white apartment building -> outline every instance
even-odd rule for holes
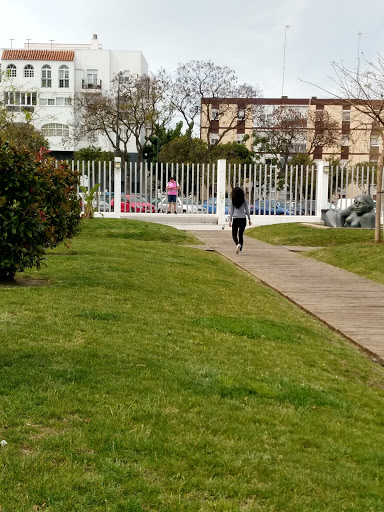
[[[76,114],[73,110],[72,105],[75,94],[83,92],[106,94],[111,88],[113,78],[120,72],[138,75],[148,74],[148,65],[141,51],[104,50],[95,33],[90,44],[33,43],[25,44],[23,49],[0,49],[1,81],[0,88],[3,101],[7,109],[14,112],[29,111],[33,112],[32,123],[48,140],[52,156],[59,158],[71,158],[74,151],[90,145],[90,141],[83,141],[75,145],[71,133],[76,122]],[[92,143],[107,151],[114,150],[106,137],[100,136],[99,140]],[[134,161],[137,148],[133,140],[128,149]]]

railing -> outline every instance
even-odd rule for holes
[[[284,170],[276,166],[263,164],[254,164],[250,165],[227,165],[226,196],[230,198],[232,187],[237,186],[243,187],[252,215],[288,215],[311,216],[316,214],[315,198],[316,166],[286,166]]]
[[[351,205],[355,197],[361,194],[367,194],[374,197],[376,193],[376,169],[371,166],[361,166],[349,167],[331,166],[329,170],[328,197],[328,204],[332,205],[341,210]]]
[[[217,164],[144,164],[127,163],[118,169],[113,162],[73,162],[73,167],[81,171],[81,182],[89,191],[96,183],[101,184],[94,198],[94,206],[97,212],[104,215],[117,217],[135,214],[161,214],[168,211],[167,184],[173,175],[180,186],[177,203],[177,212],[183,214],[213,216],[221,223],[228,216],[231,192],[235,185],[243,188],[252,215],[257,223],[293,222],[299,220],[303,222],[319,221],[323,210],[331,208],[342,209],[349,205],[358,194],[367,193],[374,197],[375,193],[375,171],[371,168],[329,168],[325,161],[318,161],[313,166],[286,166],[284,170],[274,166],[261,164],[243,165],[227,165],[225,160],[219,160]],[[119,198],[120,208],[115,208],[115,191]]]
[[[140,165],[133,163],[126,163],[119,172],[120,178],[121,203],[120,207],[123,214],[156,213],[166,213],[168,208],[167,193],[167,184],[173,175],[180,188],[177,201],[177,212],[185,214],[216,214],[216,206],[215,201],[217,185],[217,172],[215,164],[165,164],[161,163],[151,164],[144,163]],[[81,174],[81,184],[89,190],[98,182],[100,186],[95,197],[94,206],[99,213],[110,213],[115,212],[115,174],[112,162],[79,162],[73,162],[73,168],[77,168]]]
[[[83,78],[82,83],[82,89],[94,89],[101,90],[102,86],[102,80],[97,79],[91,80],[84,80]]]

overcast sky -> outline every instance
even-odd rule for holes
[[[332,87],[332,61],[341,61],[355,69],[358,61],[358,48],[369,59],[375,59],[378,53],[384,54],[384,0],[322,0],[147,0],[143,1],[123,0],[108,0],[104,2],[90,2],[83,0],[69,0],[55,5],[51,0],[20,0],[13,2],[2,0],[2,24],[0,36],[0,47],[9,48],[13,37],[12,48],[22,48],[28,37],[33,42],[48,42],[52,38],[57,43],[88,43],[96,33],[104,49],[121,50],[141,50],[153,73],[163,66],[169,73],[175,70],[178,63],[193,60],[211,60],[218,65],[227,65],[235,71],[241,83],[246,82],[260,87],[264,97],[279,97],[283,94],[293,98],[314,96],[327,97],[325,93],[313,86],[303,83],[299,79],[325,87]],[[283,89],[284,45],[285,49],[285,77]]]

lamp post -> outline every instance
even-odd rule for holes
[[[120,208],[121,188],[121,158],[119,155],[119,147],[120,143],[119,132],[119,122],[120,100],[120,82],[122,73],[121,70],[118,74],[117,102],[116,109],[116,141],[115,146],[114,169],[114,200],[116,205],[114,211],[116,217],[120,218],[120,214],[121,210]]]
[[[120,71],[117,76],[118,76],[117,98],[116,113],[116,134],[115,153],[116,158],[119,154],[119,147],[120,143],[119,132],[119,121],[120,101],[120,87],[122,72]]]
[[[290,29],[290,25],[286,25],[285,28],[284,44],[283,61],[283,67],[282,86],[282,97],[284,94],[284,90],[285,72],[285,67],[286,53],[286,49],[287,31],[289,27]]]

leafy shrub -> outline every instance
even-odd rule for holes
[[[80,205],[77,195],[78,174],[72,171],[66,163],[59,163],[52,159],[40,162],[36,162],[32,153],[25,149],[18,150],[8,144],[0,143],[0,280],[12,280],[17,272],[23,272],[26,268],[35,266],[39,268],[47,247],[54,247],[67,238],[71,238],[78,230],[80,219]]]
[[[65,240],[73,237],[79,230],[81,207],[77,192],[77,188],[79,183],[79,175],[77,171],[73,171],[68,163],[64,162],[59,162],[52,158],[48,158],[38,163],[37,170],[40,177],[40,183],[44,193],[44,201],[41,205],[40,210],[42,213],[45,224],[47,237],[46,246],[52,248]]]

